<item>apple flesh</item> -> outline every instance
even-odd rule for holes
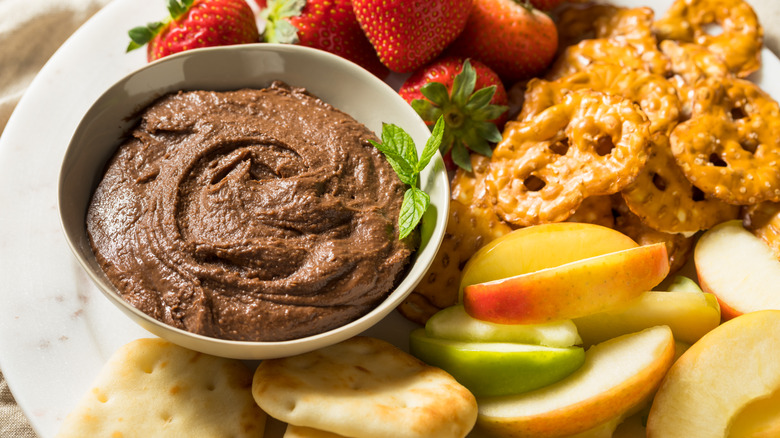
[[[559,382],[527,393],[513,396],[478,398],[479,413],[477,423],[479,428],[499,436],[544,438],[565,437],[590,430],[635,411],[652,396],[674,359],[675,346],[671,330],[664,326],[656,326],[639,332],[618,337],[592,347],[586,351],[585,363],[578,370]]]
[[[482,321],[469,316],[462,305],[456,305],[444,309],[433,315],[427,322],[425,326],[426,333],[429,337],[470,342],[505,342],[542,345],[553,347],[567,347],[582,343],[574,322],[570,320],[564,320],[541,324],[498,324]]]
[[[705,232],[698,241],[694,251],[694,260],[700,285],[704,291],[713,293],[717,298],[721,307],[722,319],[727,320],[748,312],[767,309],[780,309],[780,262],[769,247],[760,239],[744,228],[741,221],[735,220],[719,224]]]
[[[731,424],[729,432],[729,438],[775,438],[780,437],[780,391],[775,391],[772,395],[754,401],[745,406],[734,419]]]
[[[714,295],[700,292],[696,293],[676,291],[647,291],[625,306],[613,310],[585,316],[574,320],[576,326],[585,346],[592,345],[623,334],[634,332],[657,325],[666,325],[670,327],[676,340],[691,344],[719,325],[721,321],[720,308]]]
[[[685,351],[668,372],[653,401],[647,424],[647,436],[651,438],[728,437],[733,427],[744,422],[743,430],[750,428],[759,421],[739,418],[753,409],[759,416],[766,415],[764,425],[776,424],[777,405],[772,406],[772,398],[776,400],[780,391],[780,345],[773,334],[780,333],[780,310],[763,310],[744,314],[725,322],[707,334]],[[770,402],[762,407],[761,400]]]
[[[466,342],[428,337],[423,329],[417,329],[410,334],[410,353],[427,363],[445,370],[476,396],[490,396],[521,393],[554,383],[569,375],[584,363],[584,350],[580,347],[566,347],[560,348],[526,344],[503,343]]]
[[[463,301],[466,312],[476,319],[503,324],[538,324],[557,320],[577,318],[624,305],[661,282],[669,272],[669,266],[666,247],[662,242],[632,248],[580,260],[551,268],[489,282],[469,285],[463,289]]]
[[[614,252],[638,246],[631,238],[615,230],[594,224],[563,222],[531,226],[515,230],[486,244],[471,257],[464,267],[460,285],[461,291],[466,286],[505,278],[558,266],[583,259]]]

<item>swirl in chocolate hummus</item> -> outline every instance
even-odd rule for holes
[[[389,294],[405,272],[413,249],[408,240],[399,241],[397,220],[405,188],[382,154],[367,141],[377,137],[361,123],[303,90],[278,82],[265,89],[224,92],[191,91],[168,94],[144,110],[140,122],[109,163],[88,210],[87,225],[94,252],[106,275],[130,304],[166,324],[200,334],[225,339],[252,341],[281,341],[313,335],[344,325],[370,311]]]

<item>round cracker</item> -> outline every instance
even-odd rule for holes
[[[266,416],[254,402],[251,392],[252,371],[241,361],[207,355],[178,346],[161,339],[137,339],[121,347],[104,366],[92,387],[63,422],[57,438],[178,436],[185,437],[248,437],[263,438]]]

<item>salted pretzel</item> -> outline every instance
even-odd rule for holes
[[[719,200],[707,198],[700,190],[691,184],[679,168],[670,149],[669,138],[663,134],[656,134],[651,137],[647,162],[633,183],[621,192],[627,207],[646,224],[656,230],[668,233],[692,233],[709,228],[723,221],[736,218],[739,213],[739,207],[725,203]]]
[[[528,85],[519,119],[527,120],[547,108],[561,101],[567,93],[576,90],[588,89],[618,95],[637,102],[650,121],[650,132],[670,132],[677,123],[680,113],[680,101],[674,86],[663,77],[640,70],[621,67],[614,65],[599,63],[592,65],[587,69],[553,81],[547,81],[540,79],[532,79]]]
[[[743,213],[743,226],[765,242],[780,261],[780,203],[772,202],[764,202],[746,207]]]
[[[669,58],[671,67],[671,73],[680,76],[685,83],[690,85],[694,85],[700,80],[708,78],[721,78],[729,75],[728,65],[718,56],[701,45],[690,43],[678,42],[670,40],[660,41],[659,46],[662,52]]]
[[[621,194],[616,194],[611,196],[613,203],[612,207],[615,220],[615,224],[614,229],[621,232],[631,238],[640,245],[647,245],[660,242],[665,243],[669,260],[670,269],[670,273],[678,271],[685,265],[692,255],[694,244],[694,238],[678,233],[667,233],[655,230],[643,222],[638,216],[634,215],[626,205]]]
[[[610,196],[591,196],[584,199],[580,205],[566,221],[571,222],[588,223],[600,225],[613,229],[615,224],[612,209],[612,202]]]
[[[765,201],[780,202],[780,105],[752,82],[732,77],[701,80],[696,87],[690,120],[681,123],[674,129],[670,138],[672,153],[688,180],[708,195],[732,204],[747,205]]]
[[[676,0],[662,17],[653,24],[653,28],[659,40],[672,40],[695,43],[703,46],[717,55],[728,65],[729,71],[740,77],[744,77],[760,68],[760,52],[763,45],[763,30],[754,11],[747,2],[740,0]],[[708,34],[708,27],[715,24],[722,28],[722,33],[715,35]]]
[[[437,311],[455,304],[457,300],[461,273],[466,262],[477,250],[490,241],[511,231],[510,226],[500,220],[492,208],[485,185],[485,176],[490,158],[472,153],[471,160],[473,172],[467,172],[459,168],[456,172],[451,183],[451,197],[448,224],[442,244],[431,266],[420,283],[398,308],[399,312],[407,318],[423,325]]]
[[[495,148],[485,181],[499,217],[516,226],[523,226],[567,220],[586,198],[618,192],[633,181],[647,158],[648,121],[643,112],[630,100],[614,95],[588,90],[579,90],[564,94],[560,103],[553,105],[526,121],[509,122],[505,128],[503,139]]]
[[[695,85],[698,81],[708,78],[722,78],[730,75],[728,67],[720,57],[703,46],[693,43],[687,43],[665,40],[659,43],[660,51],[670,60],[670,76],[669,81],[677,88],[681,103],[681,120],[690,118]]]
[[[613,38],[586,39],[574,45],[567,47],[563,52],[554,62],[545,76],[547,80],[554,80],[587,69],[592,63],[605,63],[635,69],[644,70],[664,76],[668,70],[669,62],[657,49],[646,50],[642,47],[627,41]]]

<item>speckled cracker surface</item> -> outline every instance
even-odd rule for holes
[[[210,356],[177,346],[161,339],[138,339],[122,347],[109,359],[89,391],[65,420],[57,436],[61,438],[80,437],[153,437],[158,436],[187,437],[263,437],[266,414],[256,406],[251,393],[252,371],[241,361]]]
[[[367,337],[356,337],[335,345],[297,356],[263,361],[255,372],[252,391],[257,404],[271,416],[292,425],[316,429],[352,438],[453,438],[466,436],[476,422],[477,406],[473,395],[443,370],[429,366],[387,342]]]

